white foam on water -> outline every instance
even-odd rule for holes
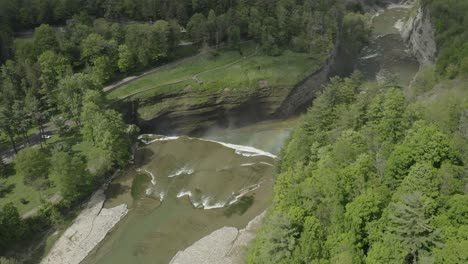
[[[188,137],[186,138],[192,139],[196,139],[204,141],[209,142],[220,144],[228,148],[234,149],[236,154],[242,155],[247,157],[260,156],[267,156],[273,158],[277,158],[277,156],[271,153],[255,148],[255,147],[239,145],[228,143],[213,140],[198,138],[194,138]],[[166,136],[151,134],[142,134],[137,138],[146,144],[150,144],[154,142],[161,141],[166,141],[175,140],[181,138],[178,136]],[[144,136],[158,137],[152,140],[146,140]]]
[[[404,27],[405,22],[402,19],[398,19],[396,23],[394,24],[394,28],[395,28],[400,32],[402,32]]]
[[[234,199],[233,199],[227,204],[231,205],[239,201],[240,199],[241,198],[247,194],[261,187],[261,182],[250,186],[248,186],[240,190],[238,195],[234,196]]]
[[[176,197],[179,198],[186,196],[188,196],[190,199],[192,196],[192,192],[188,191],[185,191],[183,190],[179,192]]]
[[[227,202],[223,202],[223,201],[212,204],[210,204],[210,203],[212,199],[211,197],[205,197],[203,198],[202,199],[202,204],[201,202],[202,207],[204,210],[217,209],[225,207],[226,203]]]
[[[166,195],[167,194],[163,191],[159,194],[160,202],[162,202],[163,201]]]
[[[193,207],[195,208],[207,210],[224,208],[225,207],[233,204],[239,201],[243,197],[249,193],[252,192],[261,187],[262,182],[248,186],[243,188],[237,192],[239,194],[233,193],[232,196],[226,201],[221,201],[212,203],[213,198],[208,196],[202,196],[201,201],[194,201],[192,192],[190,191],[181,190],[176,197],[179,198],[186,196],[188,197]]]
[[[151,144],[155,142],[162,141],[168,141],[175,140],[181,137],[177,136],[165,136],[150,134],[143,134],[139,136],[138,135],[138,140],[139,140],[145,144],[147,145]],[[150,137],[157,136],[157,138],[149,140],[144,138],[148,136]]]
[[[147,195],[145,196],[150,196],[152,194],[153,190],[153,188],[152,187],[148,187],[146,190],[145,194]]]
[[[136,169],[137,172],[141,172],[143,171],[151,176],[151,182],[152,186],[148,187],[145,192],[145,193],[147,196],[151,195],[154,190],[154,186],[156,186],[157,182],[156,183],[156,178],[153,173],[145,169],[143,170],[140,168]]]
[[[145,169],[143,170],[150,175],[152,179],[151,181],[152,185],[156,185],[156,178],[153,173]]]
[[[269,166],[274,167],[274,165],[266,162],[261,161],[263,162],[261,162],[259,163],[265,165]]]
[[[234,149],[236,154],[248,157],[261,156],[267,156],[275,159],[278,157],[277,156],[271,153],[258,149],[254,147],[248,146],[239,145],[228,143],[217,141],[205,139],[198,139],[200,140],[220,144],[228,148]]]
[[[253,166],[257,163],[244,163],[239,166],[246,167]]]
[[[171,178],[182,175],[182,174],[189,175],[194,173],[194,170],[190,168],[188,168],[184,166],[184,167],[178,170],[173,174],[172,174],[167,177]]]
[[[394,3],[389,5],[387,8],[388,9],[410,9],[414,6],[414,2],[410,0],[411,1],[405,1],[404,3],[394,4]]]
[[[379,57],[379,53],[372,53],[374,54],[367,55],[360,58],[358,59],[362,60],[365,60],[377,57],[378,55]]]

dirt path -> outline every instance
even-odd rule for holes
[[[152,69],[141,74],[136,76],[131,76],[127,77],[122,80],[110,85],[103,88],[103,92],[105,93],[109,93],[114,90],[122,86],[132,82],[140,79],[148,75],[180,65],[180,64],[197,57],[201,55],[200,54],[196,54],[191,56],[174,61]]]
[[[25,219],[33,216],[40,210],[41,206],[38,206],[34,208],[25,213],[20,217],[23,219]],[[63,198],[60,193],[56,193],[48,199],[49,202],[53,204],[55,204],[59,203],[62,199]]]

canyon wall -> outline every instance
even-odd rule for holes
[[[416,15],[408,19],[405,24],[401,32],[403,38],[409,47],[411,51],[416,57],[421,64],[431,64],[435,63],[437,56],[437,46],[435,40],[435,31],[432,25],[429,11],[425,8],[420,7],[417,11]]]

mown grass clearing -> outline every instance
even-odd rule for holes
[[[57,184],[54,184],[54,179],[50,179],[52,184],[47,189],[39,191],[30,186],[24,184],[23,178],[15,173],[14,169],[12,169],[10,174],[3,178],[0,178],[0,185],[6,186],[7,190],[0,195],[0,207],[2,207],[6,204],[12,202],[18,209],[21,215],[40,205],[41,203],[46,201],[58,191]]]
[[[58,183],[58,179],[51,177],[49,177],[50,184],[44,189],[38,190],[31,186],[24,184],[23,177],[17,175],[14,169],[14,163],[9,164],[9,173],[4,177],[0,177],[0,184],[6,190],[0,191],[0,207],[2,207],[6,204],[12,202],[18,209],[20,214],[22,215],[48,201],[53,196],[59,192]],[[112,164],[107,164],[104,152],[96,148],[89,143],[79,141],[79,138],[71,137],[66,137],[62,138],[57,135],[53,135],[47,142],[46,148],[50,151],[54,148],[56,144],[63,143],[65,142],[73,146],[72,151],[76,153],[76,155],[85,155],[88,161],[88,169],[91,173],[96,174],[101,172],[108,168]],[[36,144],[35,148],[39,148],[40,146]]]
[[[280,56],[274,57],[256,53],[256,47],[254,43],[249,42],[243,44],[241,48],[243,56],[239,51],[225,50],[221,50],[217,56],[196,56],[173,68],[154,73],[119,88],[108,94],[107,99],[112,100],[119,99],[142,92],[147,96],[161,93],[179,91],[190,85],[195,91],[206,90],[221,90],[226,88],[237,89],[249,89],[258,87],[259,80],[266,80],[270,86],[289,85],[293,85],[305,77],[320,65],[320,62],[311,58],[308,54],[286,51]]]

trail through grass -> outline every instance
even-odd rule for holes
[[[298,53],[290,51],[286,51],[280,56],[275,57],[264,55],[259,53],[257,48],[253,42],[243,43],[241,48],[242,54],[238,51],[228,50],[221,50],[217,56],[196,56],[173,68],[163,70],[134,81],[115,90],[108,94],[107,98],[111,100],[121,99],[137,95],[151,96],[155,94],[180,91],[189,85],[195,90],[221,90],[226,88],[245,89],[250,89],[258,87],[259,80],[266,80],[270,86],[287,85],[293,85],[305,77],[319,66],[320,62],[303,53]]]

